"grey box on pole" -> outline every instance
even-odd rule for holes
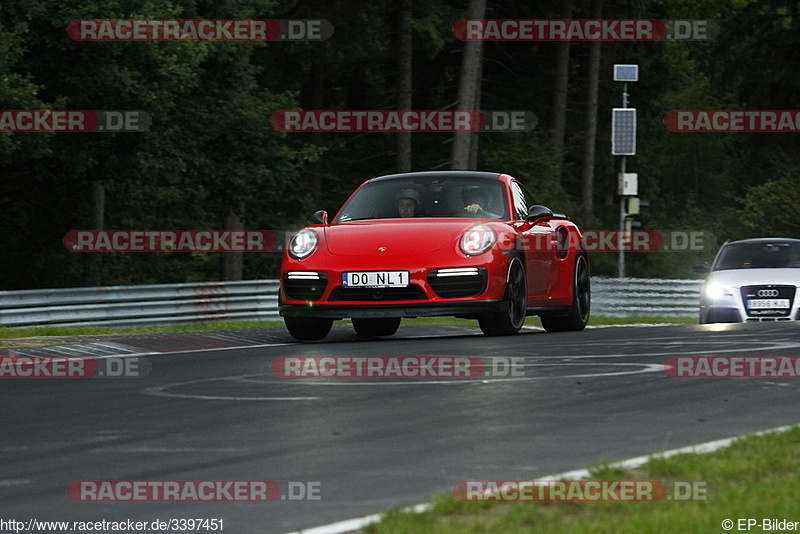
[[[638,193],[638,173],[618,173],[618,195],[625,196],[636,196]]]

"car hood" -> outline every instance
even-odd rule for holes
[[[707,279],[706,283],[713,282],[719,284],[737,287],[749,285],[791,285],[800,286],[800,268],[770,268],[766,269],[740,269],[713,271]]]
[[[387,219],[368,221],[356,221],[329,225],[324,228],[325,242],[328,250],[331,254],[360,256],[377,254],[388,255],[402,255],[430,253],[445,246],[453,246],[466,230],[481,223],[475,220],[453,219],[437,219],[429,218],[419,220]]]

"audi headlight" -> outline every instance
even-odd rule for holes
[[[472,228],[465,232],[460,241],[459,245],[462,252],[468,255],[478,255],[483,253],[490,249],[496,242],[496,235],[494,231],[491,227],[484,225],[480,225]]]
[[[303,229],[292,237],[289,244],[288,251],[291,256],[297,259],[302,259],[310,255],[316,250],[318,243],[318,236],[314,231],[307,229]]]
[[[705,285],[703,289],[704,294],[707,298],[712,300],[716,300],[733,295],[733,287],[729,285],[725,285],[711,282]]]

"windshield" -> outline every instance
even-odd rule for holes
[[[423,177],[377,180],[364,185],[342,208],[332,222],[343,222],[369,219],[437,217],[468,217],[502,219],[508,219],[503,183],[496,180],[469,178],[456,176],[444,178],[427,178]]]
[[[792,242],[745,242],[729,244],[723,248],[713,270],[747,269],[754,268],[800,268],[800,244]]]

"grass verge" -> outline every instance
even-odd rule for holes
[[[85,336],[144,333],[185,332],[275,327],[283,327],[283,320],[273,321],[220,321],[185,324],[127,327],[83,326],[63,327],[49,326],[27,327],[0,327],[0,346],[4,345],[3,340],[26,338]],[[591,316],[589,326],[632,324],[665,324],[696,324],[695,318],[650,316],[632,317]],[[478,323],[474,320],[442,317],[406,319],[405,324],[450,325],[476,327]],[[531,317],[526,321],[526,326],[540,326],[539,318]]]
[[[415,514],[396,508],[389,511],[380,522],[365,527],[362,532],[369,534],[408,534],[424,532],[430,534],[498,533],[515,534],[534,532],[561,533],[607,533],[638,534],[644,532],[673,533],[697,533],[724,532],[722,521],[728,519],[733,520],[733,530],[738,530],[738,519],[757,519],[758,525],[750,528],[757,531],[778,529],[761,528],[763,519],[800,521],[800,457],[797,453],[800,442],[800,427],[795,427],[785,432],[743,437],[735,441],[730,447],[708,454],[681,454],[666,458],[651,458],[648,463],[633,471],[602,466],[590,471],[592,480],[657,480],[665,482],[686,481],[704,483],[708,487],[707,500],[642,502],[525,502],[504,503],[464,502],[456,500],[450,493],[434,496],[431,511]]]
[[[283,327],[283,321],[216,321],[199,323],[129,327],[83,326],[64,327],[48,326],[26,327],[0,327],[0,346],[4,345],[3,340],[11,340],[23,338],[57,337],[88,336],[145,333],[184,332],[220,330],[232,330],[250,328]]]
[[[652,316],[615,317],[608,316],[590,316],[588,326],[613,325],[638,324],[698,324],[697,317]]]

